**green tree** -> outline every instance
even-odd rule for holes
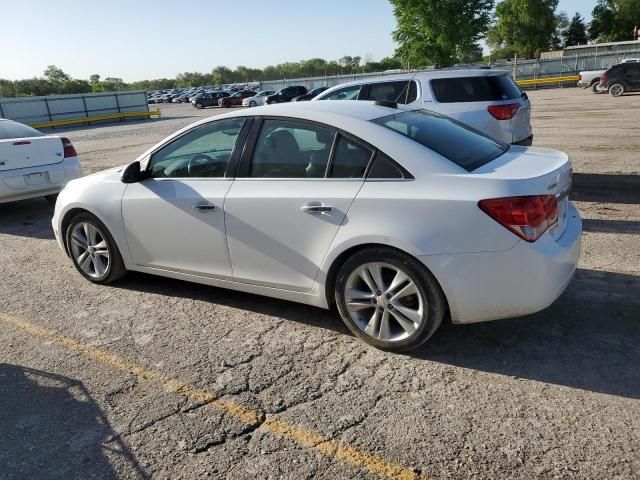
[[[71,80],[71,77],[62,70],[54,65],[49,65],[44,72],[44,77],[52,83],[60,83]]]
[[[510,57],[516,54],[521,57],[528,58],[536,58],[541,52],[552,49],[557,41],[557,33],[558,19],[555,12],[559,0],[504,0],[496,5],[494,16],[494,22],[487,35],[487,42],[492,50],[492,57]]]
[[[633,31],[636,26],[640,27],[640,0],[599,0],[592,12],[592,20],[589,26],[588,36],[590,40],[601,42],[633,40]]]
[[[587,28],[583,18],[579,13],[575,13],[571,21],[566,29],[563,33],[563,47],[587,44],[588,40],[587,33]]]
[[[403,64],[418,67],[433,65],[440,67],[449,66],[459,61],[477,49],[477,44],[487,30],[491,19],[490,15],[495,0],[390,0],[393,6],[397,22],[397,29],[393,34],[393,38],[399,45],[395,54]]]

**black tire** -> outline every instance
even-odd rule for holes
[[[608,89],[611,96],[615,97],[619,97],[623,95],[625,93],[626,89],[625,85],[619,82],[614,82],[616,83],[611,84]]]
[[[205,106],[201,103],[196,103],[196,109],[203,109],[204,107]]]
[[[600,94],[601,93],[599,89],[598,90],[599,84],[599,82],[594,82],[591,87],[592,91],[596,94]]]
[[[256,102],[252,100],[252,101],[249,102],[249,106],[252,107],[256,107],[257,105],[257,103]]]
[[[58,194],[50,194],[52,195],[47,195],[44,197],[49,204],[54,205],[55,205],[56,202],[58,197]]]
[[[384,247],[363,249],[347,259],[338,272],[335,283],[334,291],[335,301],[342,319],[351,332],[365,342],[379,349],[398,352],[414,349],[426,342],[434,333],[443,321],[447,311],[447,303],[444,295],[435,277],[417,259],[395,249]],[[393,341],[385,341],[368,334],[352,318],[347,308],[345,296],[348,281],[357,270],[363,266],[375,262],[389,265],[402,270],[416,286],[419,293],[426,302],[426,308],[423,308],[421,322],[416,330],[406,338]],[[373,313],[379,306],[370,307]],[[362,314],[368,318],[368,313]]]
[[[127,272],[119,250],[111,234],[102,222],[93,215],[87,212],[83,212],[78,214],[71,219],[65,233],[65,244],[75,267],[82,276],[93,283],[100,284],[107,284],[115,281],[123,277]],[[74,254],[71,244],[72,241],[71,236],[74,229],[79,223],[89,223],[98,231],[108,246],[109,252],[109,262],[104,275],[99,278],[93,277],[89,275],[80,267]]]

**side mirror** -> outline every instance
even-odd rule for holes
[[[131,183],[136,183],[142,180],[143,176],[141,170],[141,166],[139,160],[131,163],[126,167],[122,173],[121,177],[121,181],[128,184]]]

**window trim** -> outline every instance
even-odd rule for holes
[[[163,143],[151,152],[147,154],[143,162],[145,162],[143,171],[145,172],[145,179],[157,181],[178,180],[184,181],[187,180],[207,180],[211,181],[222,180],[233,180],[236,176],[231,174],[237,170],[237,165],[240,161],[241,155],[245,148],[247,140],[254,117],[243,116],[229,118],[217,119],[198,125]],[[223,177],[153,177],[151,174],[152,157],[161,150],[188,134],[216,123],[236,119],[243,119],[244,123],[238,136],[228,163]]]

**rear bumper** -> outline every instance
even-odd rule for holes
[[[4,171],[0,172],[0,203],[16,201],[59,193],[66,184],[71,180],[82,176],[80,163],[77,157],[66,158],[61,163]],[[27,177],[34,174],[40,174],[38,180],[30,183]]]
[[[448,300],[453,323],[464,324],[528,315],[544,309],[553,303],[564,291],[573,277],[580,255],[582,224],[577,210],[571,205],[565,232],[555,241],[547,234],[536,243],[520,241],[509,251],[427,256],[419,258],[432,272],[439,281]]]

